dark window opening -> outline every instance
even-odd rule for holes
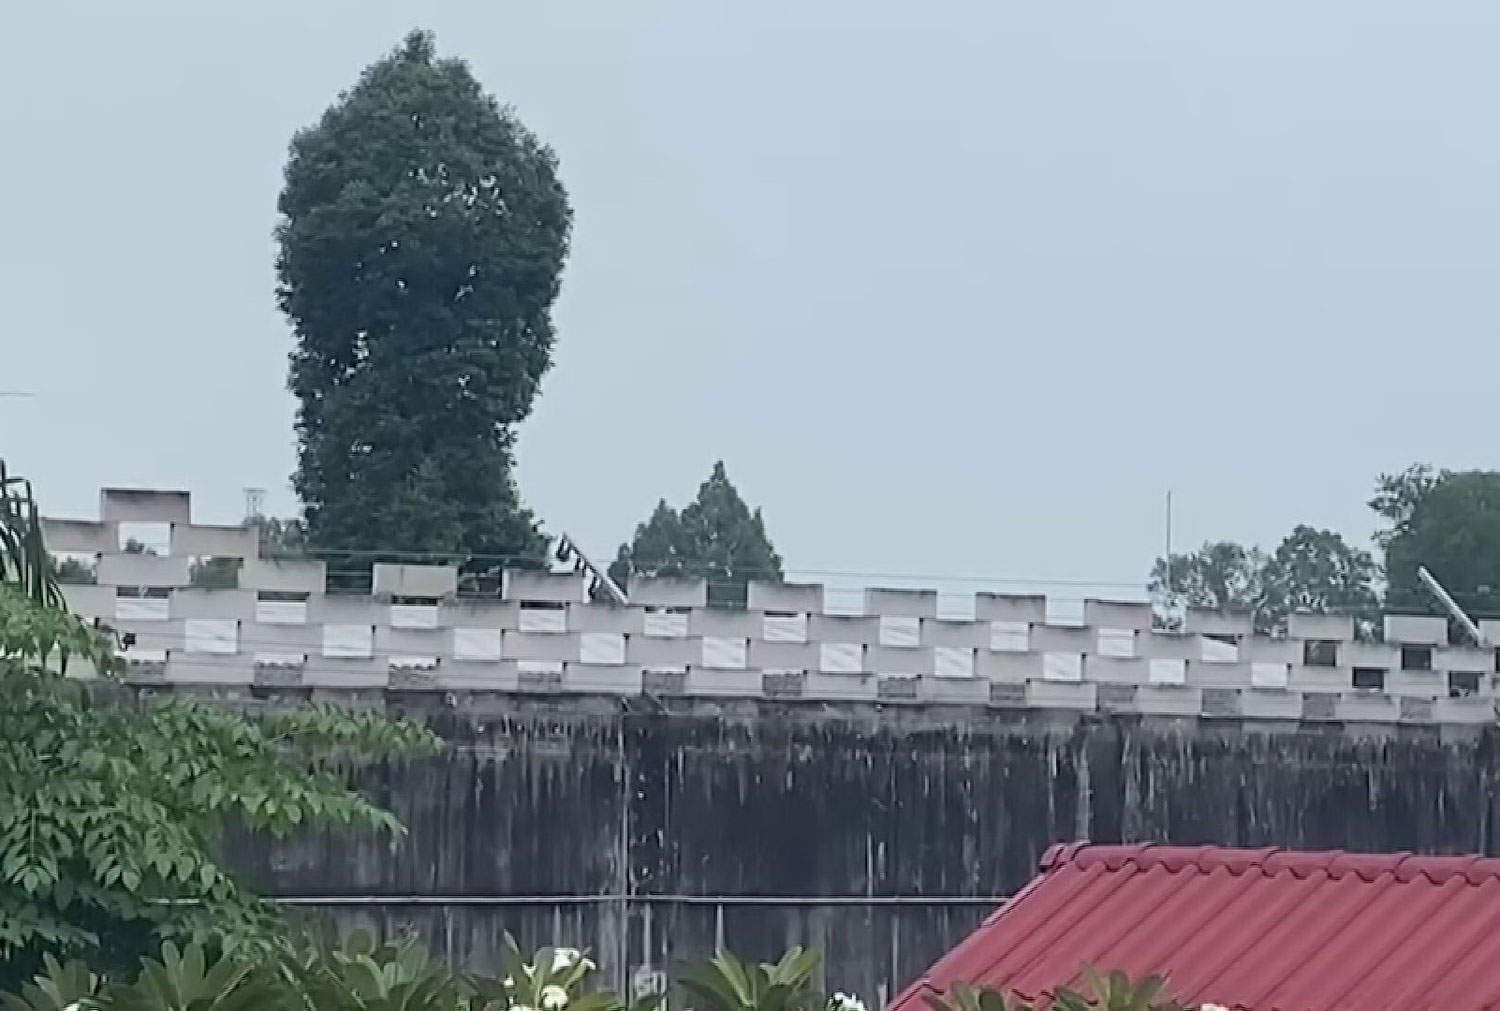
[[[1386,670],[1381,668],[1355,667],[1352,672],[1352,685],[1356,690],[1371,691],[1384,691],[1385,681]]]
[[[1401,670],[1428,671],[1433,669],[1434,648],[1430,646],[1418,645],[1402,645],[1401,650]]]
[[[274,602],[306,602],[310,595],[308,591],[258,590],[257,595],[257,601]]]
[[[1458,698],[1476,694],[1480,691],[1481,679],[1481,673],[1476,671],[1451,671],[1448,675],[1448,693],[1450,698]]]
[[[1303,665],[1311,667],[1337,667],[1337,642],[1328,640],[1309,640],[1304,643],[1304,650]]]

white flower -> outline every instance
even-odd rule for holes
[[[572,948],[554,948],[552,972],[558,972],[582,961],[582,954],[578,949]]]
[[[540,996],[540,1003],[544,1011],[559,1011],[568,1004],[569,996],[563,988],[554,984],[550,984],[542,989]]]
[[[1230,1011],[1230,1009],[1222,1005],[1211,1003],[1203,1003],[1200,1007],[1200,1011]]]
[[[839,992],[834,994],[829,1003],[830,1011],[866,1011],[866,1005],[855,995]]]
[[[513,989],[515,985],[513,977],[507,976],[502,981],[503,986],[508,989]]]

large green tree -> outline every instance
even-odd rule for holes
[[[1245,547],[1235,542],[1206,542],[1199,550],[1156,559],[1148,579],[1148,588],[1160,607],[1175,605],[1224,611],[1250,611],[1256,609],[1261,593],[1259,580],[1264,557],[1258,549]]]
[[[1417,569],[1424,565],[1470,615],[1500,616],[1500,471],[1438,471],[1419,463],[1398,475],[1380,475],[1370,506],[1387,522],[1377,539],[1385,549],[1387,586],[1386,603],[1389,610],[1442,613],[1439,604],[1417,579]]]
[[[760,509],[751,510],[730,481],[722,461],[716,463],[709,478],[700,486],[696,499],[679,512],[661,501],[646,522],[639,525],[630,544],[622,545],[610,570],[611,577],[625,585],[636,574],[704,578],[708,583],[708,601],[715,606],[745,606],[749,580],[778,581],[783,577],[782,561],[768,537]]]
[[[1207,542],[1200,550],[1156,559],[1147,584],[1160,611],[1170,616],[1179,606],[1252,613],[1257,629],[1268,632],[1282,627],[1293,611],[1354,614],[1365,634],[1372,631],[1380,603],[1374,587],[1380,571],[1370,553],[1351,546],[1337,533],[1300,524],[1269,554],[1232,542]]]
[[[57,584],[28,484],[7,474],[0,463],[0,988],[29,972],[43,951],[88,954],[103,966],[133,962],[159,935],[205,939],[222,948],[270,943],[277,931],[275,914],[216,859],[218,833],[230,820],[278,834],[303,826],[352,826],[400,831],[392,815],[345,787],[343,770],[351,760],[430,753],[437,739],[413,724],[314,706],[259,720],[181,696],[141,700],[106,697],[121,667],[113,639],[70,614]],[[66,675],[78,666],[104,674],[89,683]]]
[[[1300,611],[1321,614],[1348,614],[1354,616],[1363,635],[1373,633],[1379,612],[1379,598],[1375,587],[1380,575],[1379,567],[1369,552],[1350,545],[1335,531],[1298,525],[1263,563],[1259,576],[1260,596],[1257,607],[1257,619],[1263,628],[1281,628],[1290,614]]]
[[[547,546],[531,514],[521,506],[512,474],[514,427],[529,414],[540,380],[550,364],[554,330],[551,313],[569,243],[571,212],[552,151],[487,94],[461,60],[437,58],[431,34],[413,31],[393,53],[374,64],[310,127],[293,138],[279,205],[278,299],[297,334],[288,383],[297,400],[298,466],[293,483],[303,502],[310,543],[323,550],[394,549],[456,555],[542,557]]]

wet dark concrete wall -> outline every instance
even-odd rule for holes
[[[362,772],[358,782],[401,817],[411,834],[393,854],[386,841],[332,836],[276,845],[237,840],[235,860],[275,895],[298,898],[346,923],[418,928],[437,950],[475,967],[493,966],[507,930],[528,946],[554,942],[591,948],[618,986],[641,970],[709,954],[720,943],[746,956],[772,957],[794,942],[826,949],[828,986],[858,992],[873,1004],[903,986],[1031,877],[1049,842],[1078,839],[1435,852],[1493,852],[1495,735],[1487,730],[1454,740],[1339,727],[1303,728],[986,710],[670,700],[468,698],[447,709],[415,695],[408,698],[453,745],[439,760]]]

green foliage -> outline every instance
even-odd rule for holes
[[[308,824],[401,832],[394,817],[345,786],[342,767],[372,758],[430,754],[437,738],[414,724],[318,705],[259,720],[180,696],[137,702],[109,702],[82,680],[65,676],[71,662],[110,681],[121,667],[112,639],[69,614],[53,577],[28,486],[12,480],[0,504],[0,745],[0,967],[25,974],[47,952],[86,953],[111,966],[137,958],[151,934],[208,941],[227,948],[266,948],[280,931],[275,913],[220,866],[214,855],[221,828],[230,818],[279,836]]]
[[[720,952],[708,961],[687,966],[680,978],[681,985],[692,997],[696,1008],[702,1011],[819,1011],[826,1003],[816,979],[822,958],[818,951],[793,947],[776,963],[748,963],[728,952]]]
[[[299,519],[258,516],[252,516],[246,522],[258,531],[259,553],[264,558],[302,557],[307,549],[305,524]]]
[[[86,963],[78,959],[61,962],[50,952],[43,956],[41,969],[33,980],[22,985],[19,994],[0,994],[0,1003],[6,1011],[62,1011],[97,996],[103,983],[102,978],[91,970]]]
[[[1258,625],[1266,629],[1283,627],[1292,612],[1352,614],[1364,637],[1372,634],[1378,622],[1379,599],[1374,587],[1380,575],[1379,567],[1369,552],[1349,546],[1336,532],[1298,525],[1263,564],[1259,574],[1261,596],[1256,608]]]
[[[255,962],[222,956],[210,962],[200,944],[189,944],[181,953],[173,943],[163,944],[161,960],[144,958],[135,982],[108,986],[97,1003],[114,1011],[246,1011],[287,1006],[278,980]]]
[[[78,961],[62,965],[49,956],[41,972],[17,994],[4,995],[4,1011],[63,1011],[77,1001],[88,1011],[363,1011],[648,1011],[648,1001],[627,1009],[615,994],[589,988],[596,965],[576,949],[543,948],[528,961],[507,935],[506,978],[456,973],[445,963],[431,957],[414,938],[382,941],[365,931],[352,932],[342,943],[323,940],[295,948],[288,946],[270,958],[253,958],[242,952],[210,955],[204,947],[190,944],[180,951],[170,942],[163,944],[160,959],[142,958],[139,967],[106,981]]]
[[[1175,605],[1252,614],[1256,629],[1267,633],[1284,627],[1287,617],[1295,611],[1354,614],[1365,634],[1373,631],[1380,604],[1374,586],[1381,572],[1370,553],[1351,546],[1336,532],[1298,525],[1270,555],[1232,542],[1209,542],[1196,552],[1172,555],[1170,560],[1156,559],[1147,584],[1160,611],[1170,613]]]
[[[530,513],[521,507],[512,475],[513,428],[526,417],[551,357],[554,334],[551,312],[569,242],[571,213],[552,151],[485,93],[462,60],[436,58],[432,36],[414,31],[396,51],[370,66],[315,124],[294,137],[279,203],[278,302],[296,330],[288,385],[298,400],[299,463],[293,483],[304,504],[308,539],[322,550],[396,549],[443,554],[543,558],[547,544]],[[351,555],[367,567],[371,555]]]
[[[749,580],[778,581],[783,577],[782,560],[769,540],[759,508],[752,512],[729,480],[722,461],[716,463],[709,478],[700,486],[696,500],[678,513],[662,501],[647,521],[638,526],[631,544],[622,546],[609,571],[612,578],[624,585],[632,575],[680,576],[707,579],[710,605],[745,607]]]
[[[218,556],[192,560],[189,567],[189,585],[195,588],[206,589],[233,589],[238,587],[242,559],[228,556]]]
[[[1500,471],[1437,472],[1420,464],[1399,475],[1381,475],[1371,506],[1389,524],[1376,538],[1385,547],[1387,583],[1386,605],[1390,611],[1444,613],[1438,603],[1417,579],[1417,568],[1424,565],[1470,615],[1500,615]]]
[[[1156,559],[1149,578],[1148,587],[1154,598],[1164,604],[1170,599],[1184,606],[1225,611],[1253,611],[1261,597],[1260,573],[1265,560],[1263,554],[1257,549],[1226,541],[1205,543],[1198,551]]]
[[[54,559],[52,563],[52,576],[59,584],[87,584],[91,585],[97,583],[97,572],[96,567],[80,559],[71,557],[67,557],[60,559]]]
[[[1163,995],[1166,979],[1158,975],[1150,975],[1133,982],[1125,973],[1117,971],[1104,975],[1086,966],[1082,972],[1088,995],[1065,987],[1054,992],[1054,1006],[1061,1011],[1178,1011],[1182,1005]]]
[[[928,994],[925,999],[932,1011],[1020,1011],[1028,1009],[1027,1005],[1008,999],[1003,991],[981,987],[976,987],[964,982],[954,982],[945,994]]]
[[[460,1005],[461,992],[459,978],[445,964],[431,958],[415,939],[380,943],[368,932],[356,931],[339,947],[324,945],[310,947],[303,955],[286,959],[287,978],[307,1009],[355,1008],[370,1011],[452,1011]]]
[[[1104,975],[1086,966],[1081,973],[1084,992],[1060,985],[1051,995],[1051,1006],[1058,1011],[1182,1011],[1183,1006],[1165,994],[1166,978],[1152,974],[1137,981],[1118,971]],[[933,1011],[1033,1011],[1033,1006],[1010,997],[1000,990],[958,982],[951,985],[946,994],[928,995],[926,999]]]
[[[63,597],[51,575],[52,561],[43,541],[39,511],[29,481],[9,473],[0,459],[0,583],[11,588],[21,596],[41,605],[57,608],[64,606]]]

